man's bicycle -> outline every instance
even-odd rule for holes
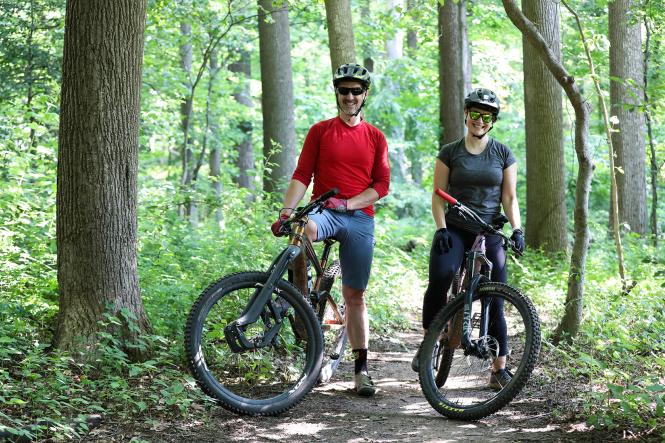
[[[527,296],[507,284],[490,281],[492,264],[485,255],[485,234],[501,235],[505,246],[518,253],[513,243],[500,229],[485,222],[473,211],[445,192],[437,188],[436,193],[471,223],[481,228],[472,248],[465,255],[464,263],[455,278],[447,297],[447,304],[437,315],[430,326],[421,346],[419,362],[419,375],[421,387],[425,396],[434,409],[447,417],[466,420],[475,420],[488,416],[506,405],[518,394],[526,383],[536,363],[539,353],[541,340],[539,319],[534,306]],[[493,323],[492,309],[499,309],[502,301],[508,339],[507,369],[513,378],[497,390],[489,388],[488,384],[494,360],[499,357],[499,341],[492,334],[500,325]]]
[[[344,307],[339,288],[340,267],[336,260],[329,263],[335,239],[325,239],[320,260],[304,231],[311,211],[321,211],[325,200],[338,193],[334,188],[293,213],[282,225],[289,234],[289,245],[277,256],[266,272],[253,271],[236,273],[223,277],[204,290],[192,307],[185,328],[185,349],[190,370],[204,392],[215,399],[224,407],[236,413],[248,415],[276,415],[293,407],[309,392],[318,381],[328,381],[342,358],[347,339],[345,324]],[[284,278],[288,268],[303,250],[316,275],[305,295],[291,282]]]

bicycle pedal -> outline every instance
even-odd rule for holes
[[[330,359],[334,360],[338,360],[340,358],[340,354],[338,353],[331,353],[329,356]]]

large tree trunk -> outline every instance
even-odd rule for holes
[[[588,215],[588,205],[593,166],[587,140],[588,136],[589,105],[578,89],[574,78],[569,75],[558,58],[558,54],[553,53],[532,22],[528,20],[517,6],[513,0],[503,0],[503,4],[507,14],[513,23],[527,38],[554,77],[563,88],[575,112],[575,148],[579,165],[575,195],[574,228],[575,233],[568,279],[565,313],[555,333],[555,341],[576,335],[581,323],[584,298],[585,270],[589,242]]]
[[[567,251],[567,220],[566,201],[565,162],[562,132],[562,106],[561,87],[538,56],[537,50],[530,45],[527,37],[523,37],[526,146],[526,191],[527,199],[526,240],[528,245],[535,248],[541,247],[547,251]],[[560,37],[558,4],[536,0],[522,0],[522,9],[525,16],[532,21],[556,57],[560,61]]]
[[[332,72],[333,72],[341,65],[347,63],[355,63],[356,59],[351,10],[349,0],[325,0],[326,15],[328,28],[329,44]]]
[[[284,6],[274,9],[272,0],[259,0],[259,29],[262,95],[264,172],[263,176],[264,190],[268,192],[284,192],[295,167],[295,130],[292,74],[290,50],[290,41],[288,9],[284,2]],[[269,23],[266,19],[267,15],[272,19]]]
[[[439,113],[441,130],[439,142],[441,146],[464,136],[464,98],[466,93],[465,88],[469,83],[470,72],[466,71],[470,58],[468,45],[465,46],[466,38],[466,4],[464,0],[457,2],[447,1],[438,7],[439,49],[439,82],[440,106]]]
[[[104,328],[99,322],[107,311],[114,315],[125,310],[136,317],[138,329],[130,329],[125,321],[119,332],[122,338],[130,341],[149,327],[142,303],[138,281],[136,248],[137,234],[136,211],[141,73],[146,7],[146,1],[109,0],[94,2],[71,0],[67,2],[63,63],[57,182],[57,232],[58,278],[60,299],[55,345],[61,349],[78,353],[83,360],[94,361],[99,332]],[[137,358],[139,351],[130,349],[130,354]]]
[[[612,142],[616,152],[617,183],[619,222],[627,224],[630,230],[643,235],[647,233],[647,208],[646,197],[644,115],[639,106],[643,105],[643,89],[644,85],[641,37],[641,24],[639,18],[635,13],[637,9],[635,3],[630,0],[614,0],[609,3],[610,76],[612,79],[619,78],[610,82],[610,100],[612,107],[611,113],[619,118],[618,131],[612,132]]]

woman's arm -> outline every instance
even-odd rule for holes
[[[450,170],[438,157],[435,162],[435,168],[433,181],[432,204],[431,209],[433,218],[436,225],[437,229],[446,228],[445,215],[445,201],[434,192],[438,188],[446,191],[448,190]]]
[[[516,193],[517,171],[517,164],[515,163],[503,170],[503,175],[502,194],[501,199],[504,212],[508,219],[513,229],[521,229],[521,221],[518,201]]]

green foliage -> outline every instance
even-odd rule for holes
[[[616,259],[612,243],[606,237],[607,227],[594,225],[594,240],[587,265],[584,318],[580,332],[570,345],[562,344],[560,352],[561,364],[550,370],[557,374],[566,373],[575,380],[585,380],[590,389],[580,394],[584,409],[579,414],[594,426],[629,429],[655,429],[657,434],[665,432],[665,421],[663,417],[663,403],[665,399],[665,358],[665,276],[662,249],[656,250],[645,245],[642,239],[629,237],[624,240],[626,261],[629,277],[637,282],[629,294],[623,294],[615,265]],[[511,266],[511,279],[524,289],[535,302],[545,326],[544,330],[546,340],[552,332],[563,312],[567,277],[567,258],[560,256],[550,257],[530,251],[519,262]]]
[[[237,144],[245,135],[239,123],[249,122],[256,161],[250,175],[259,189],[263,164],[260,104],[260,72],[255,2],[180,1],[149,0],[144,54],[139,174],[139,271],[144,305],[155,331],[135,345],[153,348],[150,361],[131,363],[116,336],[100,334],[101,354],[95,365],[82,365],[50,348],[58,307],[55,217],[59,87],[65,4],[62,0],[2,1],[0,18],[3,28],[0,44],[0,268],[0,428],[26,437],[47,427],[25,428],[43,418],[50,418],[55,438],[76,438],[82,431],[71,422],[80,415],[99,412],[120,419],[152,420],[171,415],[198,415],[209,403],[187,374],[183,363],[182,330],[189,307],[201,291],[220,276],[237,270],[265,269],[285,242],[268,233],[282,197],[237,188]],[[424,1],[409,9],[388,11],[378,2],[354,2],[353,6],[357,59],[374,58],[373,86],[365,110],[367,119],[385,132],[392,150],[402,149],[418,183],[392,183],[390,195],[377,205],[376,253],[367,297],[372,330],[381,333],[408,326],[404,306],[419,309],[426,283],[429,246],[433,229],[430,214],[431,173],[438,142],[438,55],[437,2]],[[663,430],[665,327],[664,251],[645,246],[645,240],[628,237],[625,243],[628,274],[638,282],[629,295],[620,294],[612,241],[606,235],[610,179],[604,130],[578,31],[567,12],[562,13],[562,60],[593,107],[589,142],[596,167],[590,197],[592,240],[587,266],[584,320],[578,338],[560,350],[561,366],[553,369],[588,384],[579,416],[598,426]],[[519,196],[523,200],[525,163],[521,37],[504,15],[500,3],[468,2],[468,26],[474,66],[473,84],[495,88],[505,105],[492,135],[512,147],[520,163]],[[311,124],[336,114],[323,2],[289,2],[297,139],[302,141]],[[530,251],[522,260],[509,262],[511,279],[537,303],[547,339],[563,314],[569,258]],[[637,17],[647,20],[651,31],[648,87],[658,179],[657,190],[662,193],[665,151],[663,51],[664,0],[650,0],[639,5]],[[570,4],[580,13],[603,90],[609,91],[606,1]],[[203,162],[197,179],[187,190],[180,186],[183,138],[180,105],[201,70],[201,77],[195,91],[189,136],[195,159]],[[577,164],[572,143],[573,114],[566,109],[567,205],[572,216]],[[405,57],[387,61],[384,43],[398,31],[415,31],[418,47],[405,49]],[[218,146],[222,155],[221,195],[217,195],[208,176],[207,152]],[[250,79],[227,69],[244,50],[251,54]],[[180,48],[186,43],[192,43],[192,71],[188,75],[180,65]],[[215,51],[218,74],[203,63],[207,47],[221,35]],[[186,201],[194,202],[201,219],[195,222],[178,215]],[[247,86],[253,107],[239,106],[232,94]],[[181,34],[180,24],[192,25],[190,37]],[[656,211],[661,224],[664,219],[662,201]],[[122,322],[127,318],[106,317],[105,323]],[[217,208],[224,218],[215,222]]]

